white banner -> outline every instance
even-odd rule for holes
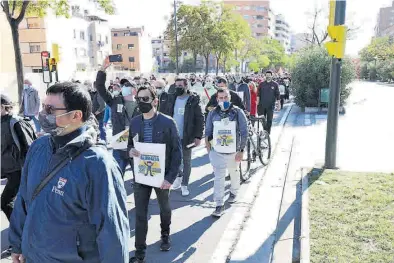
[[[145,143],[137,142],[134,145],[135,149],[140,152],[140,158],[134,158],[134,171],[135,181],[138,183],[155,187],[160,188],[164,180],[165,170],[165,164],[166,144]]]
[[[127,127],[127,129],[113,136],[111,144],[111,147],[116,150],[123,150],[127,149],[128,140],[129,134],[129,130]]]
[[[236,122],[234,121],[229,121],[227,117],[221,121],[216,121],[212,124],[214,124],[213,139],[213,147],[216,152],[221,153],[235,153],[236,151]]]

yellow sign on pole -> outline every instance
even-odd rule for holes
[[[53,59],[54,57],[57,62],[61,61],[60,60],[59,51],[59,45],[57,44],[52,44],[52,51]]]
[[[330,26],[334,26],[335,22],[335,17],[336,1],[334,0],[329,0],[329,24]]]

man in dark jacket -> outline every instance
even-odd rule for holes
[[[13,262],[23,262],[23,257],[28,262],[60,262],[64,263],[85,262],[118,262],[127,263],[129,258],[128,246],[129,230],[129,222],[127,217],[126,194],[119,167],[104,146],[95,145],[97,132],[88,122],[92,113],[92,105],[90,97],[87,91],[75,83],[66,82],[53,85],[47,91],[47,95],[43,105],[43,109],[39,114],[39,121],[44,132],[49,134],[38,139],[31,145],[25,161],[20,187],[11,218],[9,238],[13,252],[12,256]],[[53,177],[35,194],[38,187],[53,170],[55,172]],[[58,170],[55,170],[57,165],[66,161],[65,165]],[[79,155],[72,159],[69,157],[84,149]]]
[[[245,110],[245,107],[242,101],[242,100],[237,93],[231,90],[230,91],[231,99],[231,103],[236,106],[243,110]],[[206,110],[205,108],[206,114],[207,114],[212,110],[216,108],[218,105],[217,97],[217,93],[215,93],[215,94],[211,96],[210,100],[206,106]],[[217,88],[228,89],[227,82],[227,80],[223,78],[219,78],[217,85],[219,87]]]
[[[7,178],[7,183],[1,196],[1,209],[4,213],[9,221],[13,210],[13,204],[19,188],[21,177],[21,173],[24,161],[28,150],[32,142],[31,138],[25,134],[18,117],[13,115],[13,104],[9,97],[1,93],[1,178]]]
[[[120,80],[121,86],[121,93],[117,93],[112,94],[107,90],[105,86],[106,78],[106,74],[105,69],[109,66],[109,62],[105,63],[108,59],[107,57],[103,65],[108,65],[108,66],[102,68],[97,74],[96,83],[96,87],[100,95],[111,109],[111,119],[113,130],[113,136],[114,136],[128,129],[131,118],[140,114],[139,110],[132,91],[132,84],[125,79]],[[120,167],[123,175],[125,174],[126,168],[130,163],[130,159],[127,153],[127,149],[113,149],[113,155]]]
[[[98,93],[96,87],[96,82],[94,82],[92,87],[90,87],[89,92],[92,102],[92,107],[93,107],[92,111],[96,118],[99,124],[100,138],[101,140],[106,141],[106,131],[104,125],[104,121],[105,103],[101,96]]]
[[[171,117],[157,112],[157,108],[158,100],[157,95],[153,87],[146,85],[140,87],[137,93],[137,99],[142,115],[136,117],[131,120],[130,133],[129,132],[128,146],[130,157],[139,158],[140,154],[134,147],[134,138],[138,135],[138,142],[166,144],[165,167],[165,171],[164,180],[160,188],[156,188],[134,182],[134,193],[136,214],[135,237],[135,246],[136,250],[135,255],[130,261],[132,263],[141,263],[145,262],[145,255],[147,246],[146,241],[148,226],[148,209],[151,192],[155,190],[160,209],[161,229],[161,241],[160,249],[167,252],[171,247],[170,237],[171,211],[169,200],[169,194],[170,188],[176,177],[180,166],[182,157],[181,144],[175,121]]]
[[[188,185],[191,172],[191,159],[192,147],[199,146],[203,135],[204,123],[204,117],[201,108],[199,95],[188,90],[188,84],[186,78],[179,78],[175,80],[176,88],[175,94],[169,94],[167,100],[161,102],[159,111],[169,116],[173,117],[176,122],[182,142],[183,160],[183,168],[173,185],[173,189],[177,189],[181,187],[183,197],[189,195]]]
[[[272,80],[272,71],[267,71],[265,75],[266,79],[265,81],[260,83],[257,93],[257,104],[258,114],[265,116],[266,120],[267,120],[265,129],[269,134],[271,130],[274,109],[276,103],[279,105],[280,94],[278,84]]]

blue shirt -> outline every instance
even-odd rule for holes
[[[144,132],[143,137],[145,143],[152,143],[152,123],[153,119],[150,119],[146,120],[145,118],[144,123]]]
[[[185,106],[189,97],[190,96],[187,96],[183,97],[177,97],[176,100],[174,107],[174,115],[173,117],[177,125],[179,133],[181,139],[183,139],[184,121]]]

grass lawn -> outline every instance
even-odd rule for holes
[[[310,199],[309,203],[310,225],[311,262],[344,262],[348,263],[352,262],[369,263],[375,262],[394,263],[394,174],[360,173],[327,170],[321,175],[311,175],[309,182]]]

